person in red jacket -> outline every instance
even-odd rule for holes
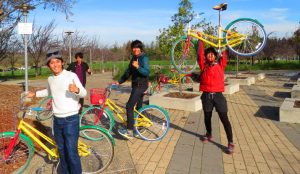
[[[227,111],[228,113],[227,103],[226,99],[221,92],[224,92],[224,71],[227,64],[227,60],[228,52],[227,50],[222,52],[218,61],[217,62],[217,58],[218,54],[214,47],[210,47],[204,50],[204,45],[202,41],[199,41],[198,54],[198,63],[200,67],[201,72],[200,79],[200,91],[203,92],[201,96],[202,103],[204,114],[204,120],[206,129],[206,133],[201,140],[205,143],[212,139],[212,135],[211,120],[214,106],[224,127],[227,136],[228,144],[227,152],[232,155],[234,148],[232,130],[231,124],[228,118]]]

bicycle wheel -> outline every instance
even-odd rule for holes
[[[91,106],[84,110],[80,116],[80,126],[91,125],[96,125],[104,128],[111,132],[113,127],[114,127],[114,120],[113,116],[111,112],[105,108],[102,115],[100,117],[99,115],[101,112],[102,108],[99,106]]]
[[[49,96],[45,98],[40,102],[38,107],[42,108],[42,111],[37,111],[37,120],[42,121],[46,120],[52,117],[53,113],[52,106],[52,96]]]
[[[21,173],[25,171],[25,170],[28,166],[33,156],[34,152],[34,148],[33,144],[30,139],[23,134],[20,134],[19,139],[18,139],[14,148],[7,160],[4,159],[4,152],[15,135],[15,132],[3,132],[5,133],[0,133],[0,173],[2,174],[17,173]]]
[[[109,166],[112,161],[114,154],[114,143],[113,139],[109,133],[104,129],[98,128],[100,127],[90,126],[84,126],[80,128],[80,134],[78,144],[78,149],[81,161],[82,169],[83,173],[90,173],[88,174],[98,173],[103,171]]]
[[[238,55],[245,56],[252,56],[259,53],[265,46],[266,45],[267,37],[266,33],[262,24],[261,24],[256,20],[248,18],[241,18],[234,21],[227,25],[228,26],[224,29],[228,31],[223,36],[227,38],[225,40],[228,45],[229,49],[233,52]]]
[[[197,56],[196,45],[194,45],[194,43],[190,41],[188,41],[187,37],[183,37],[181,38],[173,44],[171,52],[171,60],[172,64],[179,73],[183,74],[187,74],[191,73],[196,69],[197,65]]]
[[[181,81],[182,81],[182,84],[185,90],[192,90],[193,88],[193,81],[191,77],[189,76],[184,76]]]
[[[149,141],[156,141],[162,139],[167,133],[169,129],[170,120],[169,117],[168,112],[162,108],[159,107],[154,105],[149,105],[141,108],[138,112],[142,113],[140,114],[142,115],[136,114],[135,117],[135,130],[142,139]]]

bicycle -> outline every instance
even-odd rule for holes
[[[41,108],[32,108],[23,106],[19,108],[23,113],[21,120],[20,120],[16,130],[13,132],[6,132],[0,133],[0,165],[3,170],[9,170],[10,173],[12,169],[16,169],[15,173],[21,173],[25,171],[31,161],[35,151],[33,142],[40,146],[48,155],[48,159],[53,162],[57,162],[59,158],[57,147],[55,141],[38,130],[26,122],[24,119],[26,115],[31,115],[35,111],[41,111]],[[78,151],[80,156],[82,167],[83,173],[96,173],[104,171],[110,164],[113,158],[114,152],[114,148],[115,142],[111,135],[104,129],[100,127],[90,125],[80,127],[80,134],[78,144]],[[40,138],[43,140],[42,142]]]
[[[105,89],[91,89],[91,105],[83,111],[80,117],[80,125],[95,125],[100,126],[110,131],[112,131],[115,124],[113,113],[119,118],[124,125],[126,125],[126,121],[124,115],[127,113],[113,101],[109,98],[111,94],[112,88],[115,88],[115,85],[110,85]],[[167,133],[169,129],[170,125],[170,119],[167,111],[159,106],[153,105],[146,105],[138,110],[134,107],[134,129],[140,138],[144,140],[151,141],[157,141],[163,138]]]
[[[194,29],[190,26],[190,21],[192,21],[193,17],[188,21],[187,33],[185,36],[181,36],[178,40],[174,42],[171,52],[171,61],[173,65],[180,73],[185,74],[189,74],[193,72],[196,68],[197,64],[197,44],[191,40],[194,39],[200,40],[209,45],[218,49],[219,54],[221,53],[221,49],[227,47],[234,53],[241,56],[252,56],[257,54],[265,47],[266,43],[267,37],[266,33],[262,24],[255,19],[247,18],[239,18],[231,22],[223,29],[221,25],[221,11],[227,10],[227,3],[223,3],[213,7],[213,9],[218,11],[219,14],[218,19],[217,36],[212,35],[201,32]],[[196,33],[200,32],[202,34],[200,36]]]
[[[193,84],[194,82],[190,74],[184,74],[176,73],[176,71],[172,69],[172,71],[171,69],[172,74],[171,76],[167,76],[161,73],[155,82],[151,83],[150,88],[150,94],[153,94],[157,92],[160,92],[163,86],[162,84],[164,84],[164,87],[168,90],[172,86],[179,87],[181,82],[183,89],[184,90],[188,90],[193,88]]]

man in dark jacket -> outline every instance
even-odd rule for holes
[[[76,62],[72,62],[68,67],[67,70],[75,73],[78,77],[83,86],[84,88],[86,84],[86,74],[87,72],[90,76],[91,74],[91,70],[86,62],[83,61],[83,53],[81,52],[77,52],[75,55]],[[81,113],[84,102],[84,98],[80,98],[79,102],[81,105],[81,110],[80,108],[79,113]]]
[[[206,133],[202,139],[204,143],[212,139],[212,135],[211,120],[213,108],[215,107],[221,121],[224,127],[227,136],[228,144],[227,152],[232,155],[234,148],[232,130],[231,124],[229,120],[227,112],[228,112],[227,102],[225,97],[223,96],[222,92],[224,92],[224,73],[227,62],[228,51],[223,51],[221,55],[219,60],[216,59],[218,55],[217,51],[212,47],[207,48],[204,52],[204,46],[203,42],[199,40],[198,57],[198,63],[201,71],[200,82],[200,91],[203,91],[201,98],[204,114],[204,120],[206,129]]]
[[[134,107],[137,103],[137,109],[141,108],[143,100],[144,92],[147,90],[148,86],[150,70],[149,69],[149,59],[145,54],[143,51],[143,45],[141,41],[137,40],[136,40],[131,43],[132,55],[133,53],[133,55],[128,66],[128,67],[120,79],[116,84],[120,84],[124,83],[131,75],[131,83],[132,89],[131,94],[128,101],[126,105],[127,123],[127,129],[119,129],[118,132],[123,136],[128,139],[133,138],[134,113]]]

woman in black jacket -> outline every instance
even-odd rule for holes
[[[132,90],[128,101],[126,105],[127,121],[127,129],[122,128],[118,130],[119,133],[126,138],[129,139],[133,138],[134,113],[134,106],[137,105],[137,109],[141,108],[143,100],[144,92],[147,90],[148,86],[150,70],[149,69],[149,59],[145,54],[143,51],[143,44],[140,40],[136,40],[131,43],[132,55],[130,62],[127,69],[126,70],[120,79],[116,84],[120,84],[124,83],[131,75],[131,81]]]

